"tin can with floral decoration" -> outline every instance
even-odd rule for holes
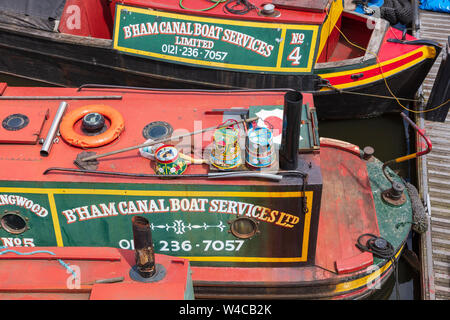
[[[273,144],[273,134],[271,130],[265,127],[255,127],[248,130],[248,134],[246,140],[246,161],[247,165],[255,169],[270,167],[273,163],[275,159],[275,156]]]
[[[215,131],[213,135],[213,146],[211,152],[211,157],[210,161],[213,166],[220,170],[228,170],[233,169],[241,165],[241,150],[239,144],[239,131],[231,126],[224,128],[220,128]]]
[[[156,162],[155,167],[155,173],[162,176],[171,176],[181,175],[185,172],[187,168],[187,164],[185,160],[179,156],[179,152],[174,146],[170,145],[161,145],[155,152],[155,158]]]

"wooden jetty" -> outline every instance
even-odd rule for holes
[[[418,161],[418,176],[421,195],[426,206],[429,222],[429,230],[421,237],[420,252],[422,267],[421,279],[422,283],[422,300],[450,300],[450,160],[450,117],[448,113],[445,122],[436,122],[425,120],[425,114],[420,114],[416,119],[420,128],[424,128],[433,144],[433,151]],[[421,36],[435,40],[445,47],[450,33],[450,14],[419,10],[419,17],[420,28],[415,32]],[[421,92],[426,101],[429,97],[442,59],[443,51],[423,83]]]

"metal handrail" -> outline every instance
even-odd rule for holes
[[[412,126],[425,141],[427,146],[426,150],[421,151],[404,156],[394,159],[388,161],[384,163],[383,164],[382,169],[383,173],[390,182],[392,185],[393,181],[393,180],[390,176],[386,171],[386,167],[391,164],[398,163],[399,163],[420,157],[427,154],[431,152],[432,148],[432,144],[430,139],[425,135],[425,131],[424,130],[419,128],[411,119],[402,112],[400,114],[403,118],[405,120]]]

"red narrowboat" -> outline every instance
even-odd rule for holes
[[[422,155],[416,154],[383,163],[376,158],[372,148],[361,149],[351,143],[319,137],[318,123],[312,94],[289,90],[238,90],[234,91],[138,89],[125,87],[85,86],[78,88],[9,87],[3,83],[0,88],[0,226],[0,239],[5,247],[114,247],[120,249],[138,249],[129,224],[133,218],[147,218],[152,235],[155,253],[190,260],[195,298],[252,298],[353,299],[367,297],[392,274],[410,231],[420,225],[413,204],[416,198],[405,181],[391,170],[390,165]]]
[[[412,99],[441,51],[441,46],[432,40],[420,40],[391,26],[387,21],[378,17],[360,14],[344,8],[344,0],[272,0],[233,1],[177,0],[44,0],[39,2],[28,0],[3,0],[0,6],[0,72],[37,80],[60,86],[78,86],[88,83],[160,88],[259,89],[286,88],[313,93],[319,119],[352,118],[376,116],[384,113],[403,111],[394,98]],[[398,100],[405,104],[409,100]]]

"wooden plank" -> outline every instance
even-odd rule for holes
[[[422,168],[421,188],[424,198],[429,197],[430,231],[421,238],[421,258],[423,270],[422,277],[422,299],[443,299],[448,300],[450,296],[450,259],[450,181],[450,167],[449,163],[450,145],[450,115],[447,115],[446,121],[442,123],[421,120],[422,125],[433,144],[433,151],[418,163]],[[419,10],[420,28],[416,35],[418,38],[435,40],[441,44],[446,45],[450,28],[449,14]],[[438,57],[432,69],[422,85],[422,92],[425,98],[428,99],[442,58]]]

